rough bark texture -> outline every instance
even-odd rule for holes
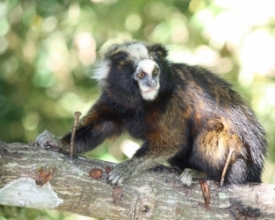
[[[0,142],[0,204],[25,207],[48,209],[54,209],[94,217],[106,219],[158,219],[231,219],[275,219],[275,186],[266,184],[232,185],[220,188],[217,183],[209,181],[193,184],[191,188],[183,187],[179,179],[179,173],[171,168],[160,167],[125,181],[122,187],[109,186],[105,179],[113,164],[99,160],[76,157],[72,160],[66,155],[51,151],[44,150],[34,145],[18,143],[7,144]]]

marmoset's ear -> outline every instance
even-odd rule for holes
[[[167,57],[168,53],[168,52],[164,46],[160,44],[151,44],[153,45],[148,45],[147,47],[150,54],[154,54],[160,58],[163,59]]]

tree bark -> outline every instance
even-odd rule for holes
[[[44,209],[52,209],[105,219],[159,219],[240,219],[275,219],[275,186],[266,184],[231,185],[220,188],[216,182],[210,181],[197,182],[188,189],[181,184],[179,172],[172,168],[161,166],[125,181],[123,186],[110,186],[107,182],[107,175],[114,164],[108,162],[80,157],[75,157],[71,160],[67,155],[42,149],[32,144],[13,143],[9,144],[0,142],[0,204],[5,205]]]

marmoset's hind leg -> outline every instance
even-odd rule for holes
[[[243,160],[236,160],[234,165],[232,167],[232,163],[231,161],[234,150],[233,148],[230,148],[227,157],[225,164],[223,168],[220,180],[220,184],[221,188],[224,184],[225,182],[225,178],[227,175],[227,182],[232,182],[232,183],[237,180],[237,182],[241,182],[245,180],[240,180],[246,176],[247,175],[242,175],[244,170],[245,168],[246,170],[246,165]],[[201,171],[195,170],[196,169],[185,168],[182,173],[180,177],[182,182],[186,187],[190,187],[193,181],[205,179],[207,179],[207,174]],[[239,172],[241,175],[237,176]],[[237,170],[234,169],[238,168],[237,169]],[[232,174],[233,171],[233,176]]]
[[[186,187],[190,187],[192,183],[193,180],[197,180],[206,179],[207,177],[207,176],[204,172],[192,169],[187,168],[185,169],[184,169],[181,175],[181,181]],[[224,184],[224,180],[227,173],[231,158],[232,158],[232,153],[233,155],[234,149],[232,148],[230,148],[229,151],[225,165],[223,169],[221,178],[220,183],[221,188]]]
[[[241,138],[229,128],[224,126],[221,122],[212,120],[208,125],[204,131],[199,134],[194,142],[193,146],[192,151],[188,157],[188,163],[191,165],[185,167],[195,167],[199,170],[203,171],[206,175],[208,179],[219,181],[221,186],[225,184],[238,183],[243,183],[247,181],[247,176],[249,171],[248,167],[249,159],[249,154]],[[195,175],[192,175],[193,172],[187,171],[183,172],[181,179],[184,185],[192,184],[192,177],[201,176],[199,173],[195,172]]]
[[[190,166],[190,164],[188,164],[188,161],[189,155],[185,155],[187,154],[185,150],[184,148],[183,150],[173,157],[168,160],[168,164],[169,162],[170,166],[175,167],[182,171],[180,178],[181,181],[184,186],[189,187],[192,185],[192,181],[200,180],[204,180],[207,179],[207,175],[203,172],[195,169],[188,168],[186,168]]]

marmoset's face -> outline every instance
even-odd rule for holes
[[[162,58],[165,58],[166,52],[164,48],[157,45],[149,46],[143,43],[132,42],[119,45],[115,45],[110,48],[106,54],[105,57],[97,71],[94,78],[98,79],[103,88],[111,89],[119,94],[123,94],[122,98],[131,97],[134,99],[139,97],[147,101],[151,101],[156,99],[158,95],[160,87],[160,80],[161,68],[160,63]]]
[[[138,84],[140,91],[141,94],[144,100],[153,100],[156,98],[160,86],[159,81],[159,75],[160,71],[159,66],[156,62],[150,59],[144,59],[139,62],[135,72],[134,75],[134,80],[136,80]]]

